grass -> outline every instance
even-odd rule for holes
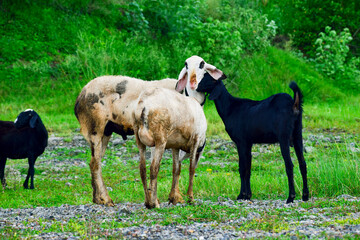
[[[73,113],[75,99],[85,84],[99,75],[127,75],[143,79],[177,78],[185,59],[194,54],[209,56],[206,60],[225,72],[228,78],[224,81],[228,89],[234,96],[259,100],[279,92],[293,94],[288,86],[290,81],[296,81],[304,93],[304,131],[309,184],[311,197],[316,199],[308,203],[300,203],[301,208],[308,210],[319,207],[331,207],[333,211],[340,211],[344,215],[359,211],[358,202],[330,200],[342,194],[360,196],[359,158],[360,97],[357,90],[348,89],[314,70],[313,64],[297,57],[291,51],[268,47],[257,52],[239,54],[229,50],[236,57],[216,56],[217,61],[211,61],[212,53],[195,47],[198,39],[187,39],[143,35],[138,32],[120,30],[116,23],[119,19],[117,11],[111,12],[112,3],[101,4],[96,1],[90,5],[83,1],[72,3],[66,1],[43,2],[14,4],[7,2],[0,6],[2,13],[0,19],[1,27],[0,82],[0,119],[13,121],[22,110],[32,107],[39,113],[50,135],[65,136],[65,143],[52,150],[48,149],[36,162],[35,190],[25,190],[22,186],[28,167],[27,160],[7,160],[7,170],[8,187],[0,194],[1,208],[24,208],[60,206],[64,204],[78,205],[92,203],[92,192],[89,168],[90,154],[88,146],[74,147],[67,145],[77,133],[76,129],[80,127]],[[240,184],[236,149],[230,144],[216,139],[230,140],[213,102],[208,100],[204,108],[208,124],[208,135],[210,139],[196,172],[194,187],[195,198],[204,200],[217,201],[219,197],[235,200],[239,192]],[[111,188],[110,195],[116,203],[130,202],[143,203],[144,197],[138,169],[136,144],[131,140],[108,149],[103,162],[103,175],[106,185]],[[251,185],[254,199],[286,199],[288,194],[285,168],[278,146],[257,145],[253,149],[253,159]],[[190,206],[153,210],[161,216],[157,218],[151,216],[152,211],[142,209],[129,216],[132,221],[131,226],[142,224],[190,224],[196,222],[230,222],[255,211],[242,208],[242,203],[237,203],[235,209],[218,206]],[[0,238],[12,238],[29,237],[42,232],[72,232],[87,238],[106,237],[112,229],[130,226],[114,220],[100,222],[90,219],[83,220],[73,219],[66,223],[37,219],[27,224],[40,224],[44,228],[40,231],[29,228],[25,231],[5,227],[0,229]],[[239,231],[258,230],[278,232],[294,227],[292,223],[285,221],[287,209],[283,208],[268,212],[260,212],[261,217],[235,225],[228,224]],[[159,177],[159,197],[161,202],[166,202],[171,184],[172,169],[170,156],[166,155],[162,162]],[[182,193],[186,193],[188,180],[188,161],[184,161],[180,181]],[[297,199],[301,197],[302,184],[297,161],[294,169]],[[351,219],[335,219],[324,224],[357,225],[359,221]],[[306,213],[292,213],[291,219],[299,219]],[[215,9],[219,1],[208,1],[214,3],[212,15],[220,14]]]
[[[89,147],[71,147],[65,142],[63,148],[47,151],[41,156],[36,165],[35,184],[36,190],[30,191],[22,188],[23,176],[20,182],[19,175],[13,175],[9,169],[15,169],[23,175],[27,172],[28,165],[26,160],[8,160],[7,174],[8,187],[0,197],[3,208],[11,208],[43,206],[43,207],[58,206],[64,204],[86,204],[92,201],[92,191],[88,165],[90,156]],[[343,194],[358,196],[360,187],[360,175],[358,161],[360,157],[358,136],[354,135],[336,134],[330,133],[313,135],[306,131],[305,146],[309,149],[305,156],[308,167],[308,178],[311,196],[320,198],[333,197]],[[240,184],[237,152],[231,142],[223,141],[219,142],[214,138],[207,144],[204,156],[197,167],[194,188],[195,198],[215,201],[219,196],[235,199],[239,192]],[[112,146],[108,149],[103,162],[103,175],[106,185],[112,188],[110,195],[115,202],[123,202],[127,201],[141,203],[144,199],[143,191],[138,170],[138,153],[133,138],[119,146]],[[252,181],[253,199],[286,199],[288,194],[287,180],[284,163],[278,146],[274,145],[257,145],[253,147]],[[159,196],[160,202],[166,202],[171,184],[172,174],[172,165],[171,154],[167,153],[161,164],[161,168],[158,179]],[[302,181],[297,161],[294,161],[294,171],[297,199],[301,199]],[[184,160],[181,176],[181,192],[186,193],[188,180],[188,160]]]
[[[233,207],[212,203],[228,199],[235,200],[239,192],[240,185],[236,150],[231,142],[212,138],[208,142],[204,154],[197,167],[194,188],[195,198],[202,201],[194,205],[185,205],[151,210],[141,209],[122,216],[126,221],[118,221],[119,216],[115,215],[104,219],[75,217],[65,221],[57,219],[32,219],[27,222],[28,228],[20,231],[12,227],[4,227],[0,229],[1,236],[14,239],[52,232],[63,233],[67,232],[90,239],[109,236],[121,238],[125,236],[115,230],[138,225],[188,226],[194,223],[207,224],[216,228],[225,228],[237,231],[251,231],[287,234],[301,225],[300,220],[310,218],[319,211],[325,211],[327,216],[334,216],[329,220],[317,221],[317,227],[358,225],[358,221],[350,215],[360,211],[359,201],[333,200],[344,194],[359,196],[360,176],[358,161],[360,157],[358,135],[328,132],[314,134],[305,130],[305,145],[308,151],[305,155],[308,169],[308,177],[311,200],[307,202],[298,201],[295,207],[283,205],[275,208],[251,208],[251,203],[235,202]],[[90,153],[88,147],[71,146],[73,135],[64,138],[58,143],[56,148],[45,152],[36,163],[35,190],[24,190],[22,185],[28,166],[26,160],[9,160],[6,169],[7,187],[0,195],[1,207],[6,209],[61,206],[65,204],[75,205],[88,204],[92,202],[92,192],[89,168]],[[144,199],[142,184],[140,180],[137,159],[138,153],[133,137],[131,139],[118,145],[110,144],[103,161],[103,175],[106,186],[111,188],[110,195],[115,203],[143,203]],[[261,201],[279,199],[285,203],[288,194],[287,181],[284,165],[278,145],[256,145],[253,149],[253,159],[251,183],[254,198]],[[172,173],[171,152],[166,152],[161,164],[158,180],[158,196],[161,202],[166,202],[170,190]],[[186,193],[188,182],[188,159],[183,162],[180,183],[181,193]],[[301,198],[302,184],[297,161],[294,161],[294,171],[297,200]]]

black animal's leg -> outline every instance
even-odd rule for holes
[[[282,155],[285,163],[286,171],[288,179],[289,192],[289,196],[287,200],[287,203],[292,203],[295,198],[294,178],[293,177],[293,164],[290,155],[290,151],[289,140],[282,140],[284,141],[280,141],[280,146]],[[288,139],[290,138],[285,138]]]
[[[237,199],[250,200],[252,194],[251,191],[250,185],[251,165],[251,145],[248,146],[244,144],[237,144],[237,148],[239,157],[239,171],[241,182],[241,186],[240,193],[237,198]]]
[[[294,133],[294,148],[298,159],[300,171],[302,176],[303,182],[303,191],[302,200],[304,201],[308,201],[309,199],[309,193],[307,181],[307,168],[305,160],[303,154],[303,142],[302,135],[301,131],[297,133]]]
[[[5,173],[5,167],[7,158],[5,157],[1,157],[0,160],[0,178],[3,188],[7,187],[6,186],[6,181],[4,171]]]
[[[31,156],[28,159],[28,161],[29,167],[27,176],[23,185],[25,189],[28,189],[28,183],[30,176],[31,178],[30,189],[34,189],[34,185],[33,181],[34,177],[34,166],[36,159],[35,157]]]

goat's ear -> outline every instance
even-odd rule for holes
[[[39,116],[35,115],[30,119],[30,123],[29,124],[31,128],[35,128],[37,119],[39,118],[37,117]]]
[[[178,82],[177,82],[175,90],[179,92],[182,92],[186,86],[187,82],[187,70],[185,66],[181,71],[178,78]]]
[[[218,69],[214,66],[210,64],[206,63],[205,65],[205,69],[211,76],[213,78],[216,80],[221,80],[226,79],[226,75],[220,70]]]

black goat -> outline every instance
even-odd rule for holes
[[[306,202],[309,198],[309,192],[307,184],[307,172],[306,163],[303,156],[302,121],[302,105],[303,99],[301,91],[295,82],[290,82],[290,87],[294,92],[294,100],[289,94],[283,93],[276,94],[262,101],[255,101],[247,99],[234,98],[227,90],[222,81],[226,76],[216,80],[206,73],[196,89],[200,92],[209,93],[209,99],[214,100],[218,113],[224,122],[227,133],[236,144],[239,158],[239,170],[241,181],[241,186],[240,193],[237,199],[250,199],[252,195],[250,185],[251,163],[251,148],[254,143],[280,143],[281,152],[285,162],[289,188],[289,196],[286,203],[294,202],[295,194],[293,172],[293,164],[291,159],[289,146],[293,144],[298,159],[303,181],[303,192],[302,199]]]
[[[43,153],[47,145],[48,137],[48,133],[39,116],[35,111],[29,109],[19,114],[15,122],[4,121],[0,121],[0,177],[3,187],[7,186],[4,173],[7,158],[14,159],[19,159],[28,158],[29,168],[27,176],[23,185],[27,190],[29,177],[31,177],[31,182],[30,189],[34,189],[34,185],[33,181],[34,175],[34,165],[37,157]]]

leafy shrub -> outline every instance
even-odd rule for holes
[[[275,21],[271,20],[272,21],[268,20],[267,16],[263,15],[259,12],[251,9],[247,9],[239,7],[230,0],[226,0],[228,1],[223,1],[224,6],[222,7],[222,11],[224,16],[223,18],[235,25],[240,33],[244,43],[244,50],[249,51],[247,52],[261,51],[265,49],[271,45],[271,39],[275,36],[277,27]]]
[[[269,18],[274,19],[279,27],[279,32],[282,34],[288,34],[292,36],[294,46],[300,48],[308,57],[315,57],[315,53],[316,51],[313,44],[318,37],[318,33],[322,31],[327,26],[331,26],[335,31],[340,31],[346,27],[353,33],[359,28],[360,16],[360,1],[326,0],[293,0],[291,1],[283,0],[277,1],[268,1],[267,5],[258,4],[258,7],[263,9],[264,13],[268,14]],[[360,55],[360,48],[353,48],[352,51],[354,55]],[[360,45],[360,35],[357,35],[354,41],[355,45]]]
[[[348,28],[346,28],[339,34],[336,33],[336,31],[331,29],[328,25],[325,29],[325,32],[321,32],[318,39],[315,42],[316,47],[317,45],[316,52],[315,65],[317,69],[340,83],[339,86],[347,86],[351,85],[355,86],[357,81],[359,81],[360,72],[359,68],[360,64],[360,59],[353,57],[348,57],[349,51],[348,45],[353,39],[350,33]]]

